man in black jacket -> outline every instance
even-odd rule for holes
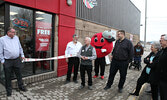
[[[158,68],[159,82],[160,94],[161,100],[167,100],[167,94],[166,96],[167,90],[167,62],[166,64],[167,60],[167,34],[166,34],[162,36],[161,37],[160,42],[162,49],[162,53],[159,58]]]
[[[133,45],[129,40],[125,38],[125,31],[123,30],[119,30],[118,32],[117,30],[117,35],[118,39],[115,44],[115,46],[113,50],[111,58],[112,60],[110,67],[110,72],[107,84],[105,88],[103,89],[105,90],[109,89],[113,83],[114,78],[118,70],[119,70],[120,74],[120,79],[118,87],[119,88],[118,92],[122,93],[123,86],[125,82],[126,78],[127,70],[130,58],[131,59],[132,59],[134,51]]]

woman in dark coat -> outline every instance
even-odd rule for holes
[[[137,83],[136,89],[134,93],[130,93],[130,95],[133,95],[138,96],[141,88],[144,83],[149,82],[150,78],[150,70],[152,73],[151,69],[152,71],[152,65],[153,65],[155,60],[153,60],[155,57],[159,55],[159,51],[161,47],[159,42],[154,42],[151,46],[151,52],[145,59],[144,57],[144,62],[146,65],[142,72],[140,77],[138,78]],[[152,100],[156,100],[158,99],[154,99]],[[153,75],[152,77],[154,77]]]

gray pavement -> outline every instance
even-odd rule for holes
[[[64,84],[66,77],[66,76],[51,78],[53,79],[46,80],[28,85],[27,86],[28,91],[26,92],[21,92],[14,89],[11,97],[6,97],[6,96],[5,92],[1,92],[0,95],[0,100],[44,100],[128,100],[126,99],[133,100],[137,99],[139,98],[129,96],[129,93],[134,91],[136,84],[136,82],[141,72],[141,70],[139,71],[136,69],[132,69],[128,70],[127,77],[126,81],[124,86],[123,93],[118,93],[118,84],[120,76],[118,72],[115,77],[114,83],[110,89],[106,91],[103,88],[105,87],[109,74],[109,70],[110,66],[106,66],[105,77],[102,81],[100,78],[93,79],[93,90],[89,90],[87,86],[87,84],[84,89],[80,90],[78,89],[80,85],[81,82],[80,77],[80,73],[78,76],[78,83],[71,82],[67,84]],[[138,100],[148,100],[150,99],[145,99],[142,98]],[[144,57],[149,53],[145,53]],[[92,76],[94,75],[94,71],[93,70]],[[142,62],[142,66],[144,67],[144,65]],[[87,79],[86,77],[86,81],[87,83]]]

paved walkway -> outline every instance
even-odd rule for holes
[[[130,100],[129,93],[133,91],[136,85],[136,82],[141,72],[136,69],[137,70],[132,69],[128,70],[127,77],[126,81],[124,86],[123,93],[118,93],[118,84],[120,76],[118,72],[115,78],[114,83],[110,89],[106,91],[103,88],[105,87],[109,74],[109,70],[110,66],[106,66],[105,76],[104,80],[102,80],[99,78],[93,79],[93,90],[89,90],[87,86],[84,89],[80,90],[77,88],[79,87],[81,82],[80,77],[78,77],[78,83],[71,82],[68,84],[64,84],[64,82],[66,78],[66,76],[58,77],[43,81],[35,83],[28,85],[27,86],[28,91],[26,92],[21,92],[14,89],[11,97],[6,97],[6,96],[5,92],[1,92],[0,95],[0,100],[43,100],[125,100],[129,99]],[[139,99],[142,100],[150,100],[148,99]],[[93,76],[94,74],[94,70],[92,75]],[[133,100],[134,100],[134,98],[130,99]],[[143,62],[142,65],[144,66]],[[80,76],[80,75],[81,74],[77,75]]]

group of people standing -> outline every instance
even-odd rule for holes
[[[95,48],[90,45],[91,39],[90,37],[85,37],[84,43],[86,44],[83,47],[81,43],[77,41],[78,39],[78,37],[75,33],[73,36],[73,41],[69,42],[66,47],[65,54],[65,55],[74,54],[74,55],[77,54],[75,57],[71,57],[66,59],[66,60],[68,64],[68,68],[66,82],[64,83],[69,83],[70,81],[72,69],[73,65],[74,67],[74,71],[73,82],[78,83],[77,79],[79,64],[79,62],[80,64],[80,72],[82,82],[80,87],[79,88],[81,89],[85,87],[85,72],[87,72],[88,76],[88,87],[91,91],[92,89],[92,60],[96,59],[96,57],[97,57]],[[80,62],[80,58],[81,60],[81,64]]]
[[[80,48],[76,48],[77,44],[79,44],[81,43],[77,41],[77,35],[73,35],[73,41],[68,43],[66,49],[65,54],[72,54],[70,53],[71,51],[69,50],[76,51],[72,53],[74,54],[76,53],[79,55],[77,56],[68,58],[68,67],[67,78],[65,83],[69,83],[70,82],[72,67],[74,65],[74,75],[73,80],[76,84],[77,83],[76,79],[79,65],[75,60],[69,60],[72,59],[76,58],[79,59],[80,57],[81,61],[80,67],[81,81],[81,85],[79,88],[81,89],[85,87],[85,71],[87,71],[88,75],[88,88],[92,90],[92,60],[96,59],[96,52],[94,48],[90,45],[91,39],[88,37],[85,38],[85,45]],[[109,89],[113,83],[114,78],[118,70],[119,70],[120,74],[120,80],[118,86],[118,91],[121,93],[123,89],[124,84],[126,79],[127,70],[129,62],[133,57],[134,50],[133,45],[129,40],[125,38],[125,31],[123,30],[118,30],[117,33],[117,37],[118,39],[115,44],[112,54],[111,58],[112,60],[110,68],[110,74],[105,88],[103,89],[105,90]],[[70,46],[71,43],[76,46]],[[73,64],[71,64],[72,62]],[[95,76],[94,78],[96,78]]]
[[[161,36],[160,43],[158,42],[153,42],[151,46],[151,53],[145,58],[144,59],[144,63],[146,63],[146,65],[141,74],[141,75],[138,79],[136,89],[134,93],[130,93],[130,95],[133,95],[138,96],[141,88],[144,83],[149,82],[151,85],[152,96],[153,100],[158,100],[158,93],[160,94],[161,100],[167,100],[167,95],[165,95],[167,88],[167,71],[166,62],[165,64],[167,57],[167,35],[165,34]],[[105,87],[104,86],[104,90],[106,90],[110,89],[112,84],[113,84],[114,78],[118,70],[120,74],[120,78],[118,86],[118,92],[122,93],[124,84],[126,80],[126,76],[129,63],[135,56],[141,63],[141,56],[143,55],[143,51],[144,51],[141,45],[139,44],[133,47],[133,44],[129,40],[125,38],[125,31],[123,30],[118,30],[117,33],[117,39],[113,50],[110,57],[111,58],[110,71],[107,83]],[[75,53],[78,53],[77,59],[81,59],[80,69],[81,79],[81,85],[79,88],[81,89],[85,87],[85,71],[87,71],[88,75],[88,88],[92,90],[92,73],[91,75],[92,69],[92,60],[96,59],[96,52],[94,48],[90,44],[91,39],[87,36],[85,39],[85,44],[84,46],[80,45],[80,48],[76,48],[75,46],[70,47],[68,42],[66,49],[66,54],[69,54],[67,53],[69,49],[70,48],[77,49]],[[66,83],[70,82],[71,73],[72,69],[72,64],[70,67],[70,63],[73,62],[74,68],[74,76],[73,81],[77,83],[76,79],[78,70],[79,64],[78,64],[80,60],[78,60],[78,63],[75,63],[76,60],[72,60],[74,61],[68,62],[68,73],[70,68],[70,74],[68,74],[67,75]],[[80,44],[73,36],[73,43],[75,44],[79,43]],[[74,57],[70,57],[68,61],[71,59],[76,58]],[[77,35],[74,36],[78,37]]]
[[[160,96],[161,100],[167,100],[167,95],[164,94],[166,94],[167,86],[167,68],[165,63],[167,60],[167,34],[163,34],[165,35],[161,35],[160,42],[153,42],[151,46],[151,52],[145,59],[144,57],[144,62],[146,65],[143,70],[140,76],[137,81],[136,90],[132,93],[129,94],[132,95],[138,96],[141,88],[143,84],[147,82],[150,83],[151,87],[152,99],[154,100],[158,100],[158,96],[160,93]]]
[[[160,43],[156,42],[153,43],[151,47],[151,52],[143,61],[147,64],[146,65],[141,74],[137,82],[137,84],[135,92],[129,94],[138,96],[141,87],[144,83],[148,82],[151,84],[151,88],[153,100],[158,100],[158,93],[160,93],[161,100],[167,100],[166,89],[167,91],[167,69],[166,65],[167,57],[167,34],[165,34],[161,36]],[[78,41],[78,37],[75,33],[73,36],[73,41],[69,42],[66,47],[65,54],[65,55],[78,54],[74,57],[72,57],[65,59],[68,64],[68,68],[66,82],[64,83],[69,83],[71,80],[71,75],[73,67],[74,65],[74,71],[73,82],[78,83],[77,78],[79,66],[80,66],[81,84],[82,85],[78,88],[82,90],[85,86],[85,72],[87,72],[88,76],[88,89],[92,90],[92,71],[93,67],[92,64],[92,60],[94,60],[97,58],[96,51],[94,47],[90,45],[91,41],[91,37],[85,37],[84,41],[85,45],[83,45]],[[0,38],[0,60],[4,67],[5,77],[5,82],[7,96],[11,96],[12,92],[11,79],[11,75],[12,71],[14,71],[16,75],[18,83],[18,86],[21,91],[27,91],[27,90],[23,84],[21,72],[22,65],[21,63],[21,59],[25,59],[22,47],[21,46],[19,39],[16,35],[16,30],[10,27],[7,31],[7,35],[4,36]],[[129,63],[132,59],[134,55],[134,49],[133,45],[130,40],[126,39],[125,36],[125,31],[123,30],[118,30],[117,33],[117,39],[113,50],[110,57],[111,58],[110,71],[107,83],[105,87],[104,86],[104,90],[106,90],[110,89],[112,84],[113,84],[114,78],[118,70],[120,74],[120,78],[118,86],[118,92],[122,93],[124,84],[126,80],[127,71]],[[105,74],[101,74],[101,79],[103,79]],[[103,73],[105,68],[101,69]],[[97,73],[95,73],[95,76],[97,76]],[[136,46],[137,50],[138,52],[138,48]],[[140,55],[140,56],[144,53],[138,55]]]

